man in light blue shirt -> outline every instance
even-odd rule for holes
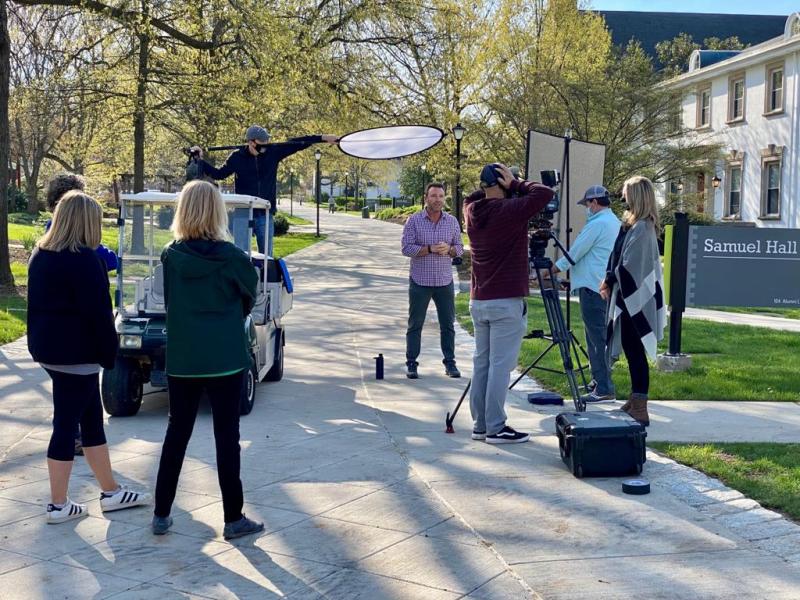
[[[599,295],[599,286],[605,275],[609,257],[620,229],[620,221],[610,209],[610,195],[605,187],[597,185],[589,188],[577,204],[585,206],[587,213],[587,223],[580,232],[569,251],[576,265],[571,265],[565,257],[559,258],[553,269],[554,273],[570,270],[570,292],[579,296],[581,313],[585,329],[587,349],[595,389],[582,398],[589,403],[615,400],[615,391],[606,354],[606,320],[607,302]]]

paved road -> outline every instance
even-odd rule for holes
[[[292,257],[296,283],[295,308],[287,319],[287,362],[284,382],[260,385],[255,411],[242,420],[243,478],[248,515],[265,520],[268,530],[260,537],[231,544],[220,538],[222,511],[216,482],[210,415],[202,410],[188,454],[176,504],[174,533],[157,539],[148,532],[149,511],[144,508],[101,516],[94,486],[83,460],[77,461],[70,492],[75,499],[90,501],[91,516],[79,522],[48,527],[41,513],[48,491],[43,459],[48,437],[47,382],[19,346],[5,347],[0,369],[0,416],[3,420],[0,473],[0,585],[4,598],[335,598],[693,598],[797,598],[800,587],[800,528],[713,480],[652,453],[645,468],[654,490],[646,497],[623,496],[617,479],[575,479],[562,467],[553,434],[553,411],[533,411],[515,396],[509,400],[510,423],[534,432],[530,444],[499,448],[470,440],[467,410],[459,414],[455,435],[443,434],[443,419],[466,382],[443,377],[434,326],[426,328],[420,380],[410,383],[403,375],[407,269],[397,257],[399,227],[338,215],[322,217],[329,239]],[[166,397],[160,392],[149,396],[137,417],[106,421],[115,468],[125,482],[151,487],[165,427]],[[652,433],[682,420],[681,411],[666,413],[658,405]],[[458,358],[468,376],[471,337],[458,332]],[[373,356],[386,356],[386,380],[375,381]]]

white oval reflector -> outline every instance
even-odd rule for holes
[[[353,157],[374,160],[382,160],[398,158],[415,154],[426,150],[438,144],[444,136],[444,132],[436,127],[415,125],[411,126],[391,126],[367,129],[347,134],[340,139],[338,144],[341,151]]]

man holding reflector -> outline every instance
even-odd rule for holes
[[[246,144],[233,151],[221,167],[217,168],[202,159],[202,149],[197,146],[190,148],[190,155],[197,158],[195,178],[206,176],[216,180],[224,179],[233,174],[235,178],[234,193],[255,196],[270,201],[269,236],[270,247],[267,254],[272,255],[272,243],[274,231],[273,217],[276,211],[277,170],[279,161],[314,144],[324,142],[335,145],[339,138],[334,135],[315,135],[292,138],[285,142],[277,143],[270,143],[270,135],[264,127],[253,125],[247,129],[245,134]],[[264,237],[267,221],[266,211],[257,208],[254,212],[254,225],[253,232],[256,237],[259,252],[264,253]]]

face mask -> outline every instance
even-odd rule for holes
[[[586,212],[587,218],[588,218],[592,217],[594,213],[592,211],[590,207],[586,207]]]

